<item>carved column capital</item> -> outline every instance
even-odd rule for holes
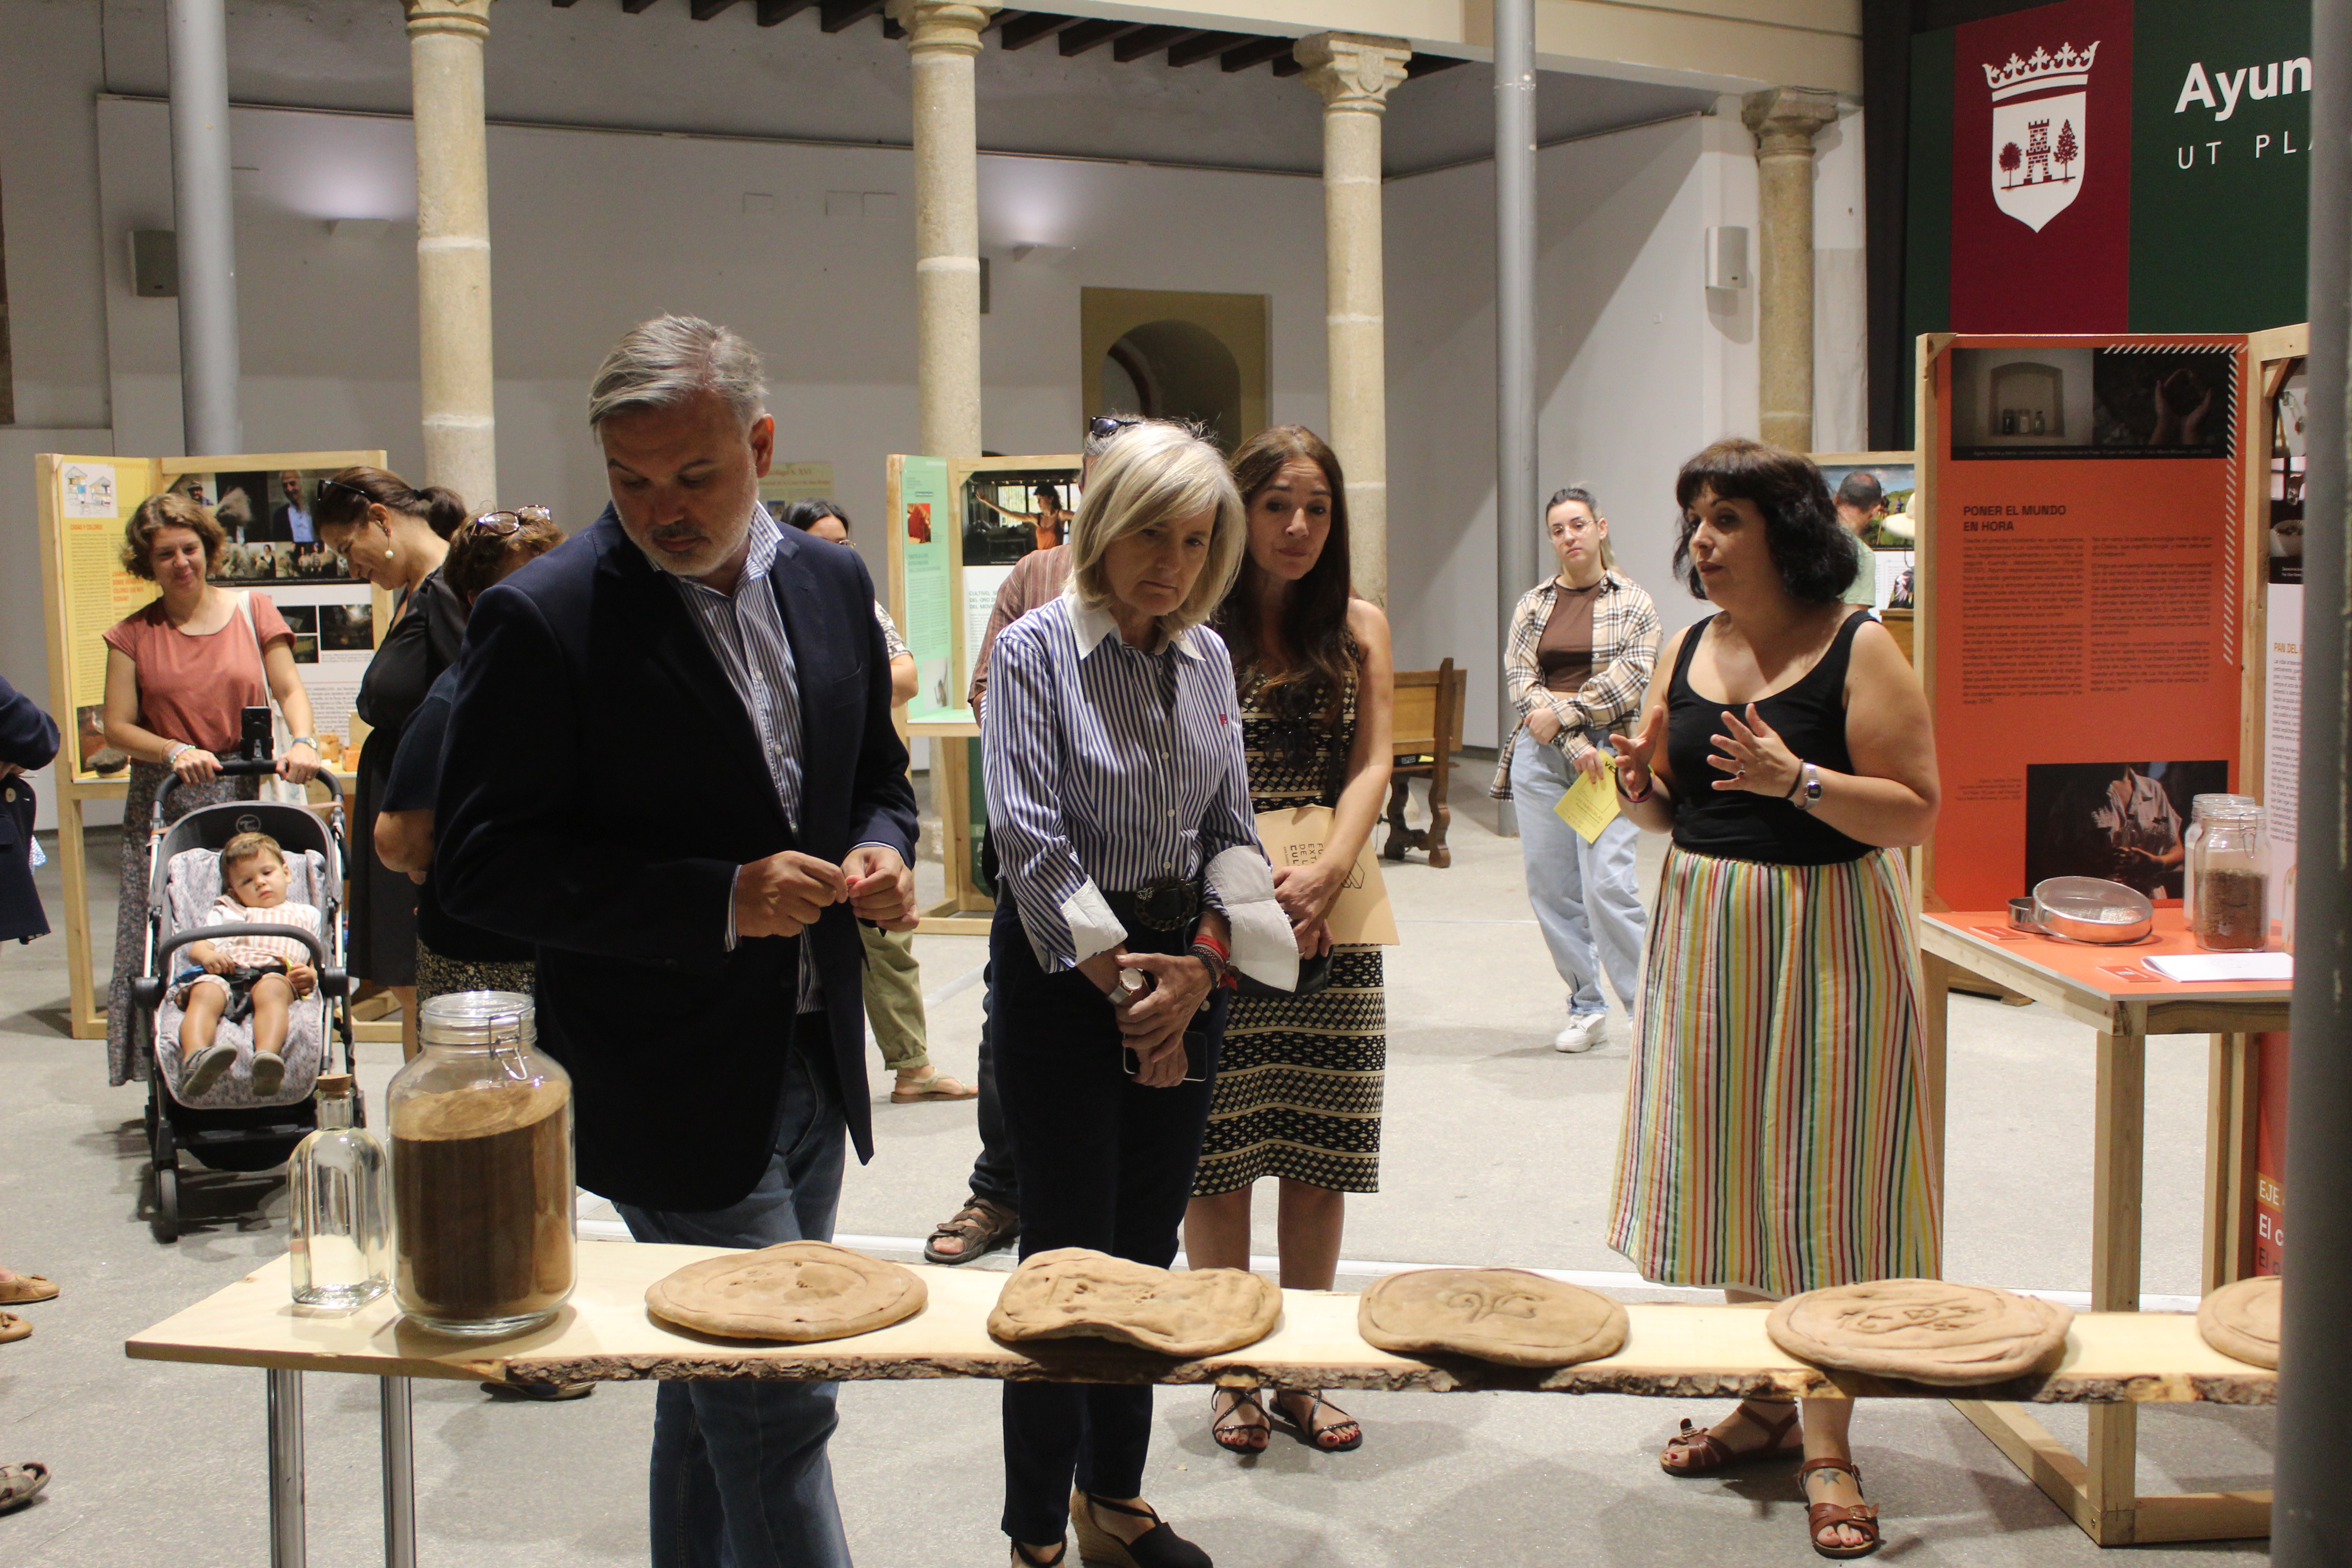
[[[1002,6],[992,0],[891,0],[886,10],[890,18],[908,31],[909,49],[924,51],[950,51],[976,56],[982,51],[981,33]]]
[[[1402,39],[1322,32],[1299,38],[1294,46],[1294,57],[1304,68],[1303,80],[1322,96],[1328,110],[1347,110],[1378,114],[1384,112],[1388,92],[1407,79],[1405,66],[1413,52]]]
[[[1837,119],[1838,102],[1833,93],[1811,89],[1784,87],[1766,89],[1747,95],[1743,100],[1743,121],[1758,139],[1759,155],[1794,153],[1811,157],[1816,134]]]
[[[493,0],[403,0],[407,35],[412,40],[437,33],[464,37],[478,43],[487,41],[488,32],[488,15]]]

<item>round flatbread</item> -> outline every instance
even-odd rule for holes
[[[2278,1276],[2261,1276],[2235,1281],[2205,1296],[2196,1314],[2200,1335],[2210,1347],[2229,1357],[2262,1368],[2274,1370],[2278,1367],[2282,1307],[2281,1282]]]
[[[646,1292],[648,1312],[665,1323],[718,1337],[807,1342],[832,1341],[865,1333],[911,1317],[925,1307],[928,1292],[920,1278],[906,1268],[825,1243],[798,1240],[747,1253],[731,1253],[690,1264],[655,1282]]]
[[[1622,1348],[1628,1330],[1628,1315],[1619,1303],[1589,1289],[1522,1270],[1501,1268],[1443,1268],[1414,1270],[1385,1276],[1360,1298],[1358,1331],[1368,1343],[1396,1354],[1454,1353],[1518,1367],[1559,1367],[1605,1357]]]
[[[1846,1285],[1805,1293],[1775,1305],[1767,1322],[1769,1338],[1787,1353],[1821,1367],[1951,1387],[1993,1383],[2025,1374],[2060,1354],[2074,1314],[2063,1306],[1996,1289],[1928,1279],[1901,1279]]]
[[[1249,1271],[1223,1268],[1171,1271],[1087,1249],[1062,1248],[1034,1255],[1011,1274],[987,1322],[992,1336],[1009,1343],[1066,1338],[1100,1338],[1187,1360],[1222,1353],[1254,1343],[1272,1331],[1280,1315],[1280,1292],[1272,1283]]]

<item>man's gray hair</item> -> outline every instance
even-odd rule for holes
[[[699,392],[719,396],[745,426],[764,415],[766,386],[760,355],[745,339],[730,329],[690,316],[667,314],[630,328],[610,352],[591,383],[588,417],[592,431],[614,416],[674,408]]]

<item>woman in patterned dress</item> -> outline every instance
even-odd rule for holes
[[[1928,1170],[1916,944],[1901,850],[1929,837],[1940,798],[1931,720],[1919,681],[1883,626],[1841,601],[1852,554],[1820,472],[1808,458],[1745,440],[1723,440],[1686,462],[1676,483],[1683,517],[1675,566],[1717,614],[1669,639],[1654,673],[1638,736],[1616,739],[1623,809],[1643,829],[1673,834],[1645,967],[1611,1222],[1611,1244],[1658,1283],[1721,1288],[1733,1301],[1759,1300],[1858,1281],[1938,1273],[1937,1196]],[[1851,1401],[1805,1400],[1801,1411],[1788,1403],[1749,1399],[1708,1431],[1685,1422],[1660,1458],[1670,1475],[1710,1476],[1737,1462],[1802,1454],[1811,1544],[1826,1557],[1866,1556],[1880,1543],[1875,1509],[1864,1501],[1848,1437]]]
[[[1305,955],[1329,954],[1329,984],[1309,995],[1242,994],[1234,998],[1185,1229],[1190,1266],[1249,1268],[1251,1189],[1262,1177],[1277,1177],[1280,1282],[1285,1288],[1329,1289],[1339,1254],[1346,1194],[1376,1192],[1385,1036],[1382,966],[1378,946],[1332,946],[1326,920],[1379,816],[1391,763],[1392,669],[1388,624],[1380,608],[1351,594],[1344,486],[1339,461],[1323,440],[1300,426],[1275,426],[1250,439],[1231,460],[1248,513],[1248,556],[1215,621],[1233,653],[1253,805],[1259,812],[1313,805],[1331,809],[1331,833],[1314,865],[1275,868],[1276,889]],[[1331,1453],[1360,1446],[1360,1426],[1313,1389],[1276,1391],[1270,1418],[1307,1446]],[[1244,1456],[1265,1449],[1270,1415],[1254,1390],[1219,1390],[1213,1395],[1213,1435],[1221,1447]]]

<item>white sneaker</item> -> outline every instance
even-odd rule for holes
[[[1606,1041],[1608,1015],[1601,1012],[1571,1015],[1570,1022],[1555,1036],[1553,1049],[1564,1053],[1583,1053]]]

